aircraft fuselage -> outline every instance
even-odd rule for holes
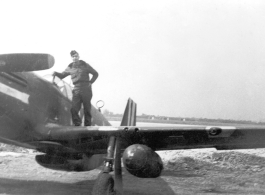
[[[35,141],[42,140],[43,138],[39,131],[49,125],[61,125],[68,126],[72,125],[70,109],[71,109],[71,99],[64,94],[59,87],[44,79],[39,77],[33,73],[27,72],[21,72],[17,73],[11,72],[0,72],[0,101],[2,102],[0,106],[0,141],[8,143],[15,141],[11,144],[20,145],[23,143],[27,143]],[[93,107],[92,112],[93,119],[92,124],[95,125],[110,125],[106,119]]]

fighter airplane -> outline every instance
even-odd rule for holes
[[[87,127],[83,126],[77,127],[72,125],[70,112],[71,106],[71,88],[63,81],[53,79],[47,80],[38,76],[31,71],[50,69],[55,63],[54,57],[48,54],[22,53],[20,54],[0,54],[0,142],[33,149],[43,153],[36,156],[36,160],[40,165],[52,169],[70,171],[88,171],[103,165],[102,171],[98,177],[93,188],[93,195],[115,194],[116,193],[123,194],[121,159],[125,168],[134,176],[142,178],[154,178],[159,176],[163,168],[162,160],[155,151],[200,148],[233,149],[254,148],[265,147],[265,129],[261,127],[224,127],[216,126],[148,127],[136,127],[136,104],[129,98],[120,127],[113,127],[96,108],[92,107],[92,126]],[[114,170],[114,179],[109,173]]]

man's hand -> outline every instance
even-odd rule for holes
[[[55,70],[52,75],[53,77],[57,76],[57,72]]]

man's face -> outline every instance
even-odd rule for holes
[[[79,59],[79,54],[74,54],[72,57],[73,62],[77,62]]]

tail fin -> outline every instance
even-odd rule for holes
[[[136,126],[136,110],[137,106],[135,102],[131,99],[129,97],[126,107],[125,112],[124,112],[121,124],[121,126]]]

